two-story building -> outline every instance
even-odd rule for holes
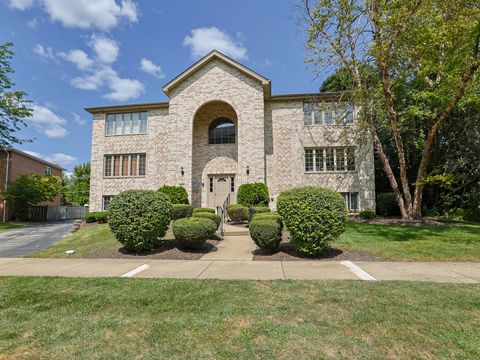
[[[375,209],[373,149],[370,142],[359,142],[354,138],[355,107],[339,93],[272,95],[270,80],[217,51],[213,51],[162,87],[169,100],[165,102],[86,108],[93,116],[90,203],[91,211],[104,210],[113,196],[128,189],[157,189],[164,184],[185,186],[193,206],[212,207],[221,206],[228,195],[235,203],[236,191],[242,183],[264,182],[268,185],[272,207],[281,191],[298,186],[313,185],[331,188],[343,194],[348,208],[353,212],[365,209]]]

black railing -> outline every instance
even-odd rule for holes
[[[227,217],[227,211],[226,209],[229,204],[230,206],[230,195],[229,193],[222,205],[223,206],[217,206],[217,214],[221,216],[220,231],[220,233],[223,240],[224,234],[224,224],[225,220]]]

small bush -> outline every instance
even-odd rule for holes
[[[250,224],[249,229],[250,235],[254,242],[258,246],[262,249],[272,252],[278,251],[282,238],[282,228],[279,224],[275,219],[259,218],[254,218]]]
[[[175,238],[181,248],[194,249],[202,248],[207,240],[213,236],[216,225],[212,220],[205,218],[192,217],[190,218],[178,219],[173,223],[172,230]]]
[[[193,211],[194,214],[200,212],[202,212],[215,213],[215,210],[210,208],[194,208]]]
[[[90,212],[86,213],[84,219],[86,223],[92,223],[96,222],[101,223],[106,223],[108,219],[108,212],[104,211],[98,212]]]
[[[299,187],[281,193],[277,200],[277,209],[283,220],[291,235],[291,240],[297,251],[305,255],[313,256],[319,254],[325,250],[329,243],[336,240],[344,232],[347,219],[347,212],[344,199],[340,194],[332,190],[316,187]]]
[[[248,207],[259,206],[268,206],[269,202],[269,195],[267,186],[263,183],[258,182],[260,183],[243,184],[239,186],[237,196],[237,203],[244,206]]]
[[[400,210],[397,203],[396,198],[394,193],[378,193],[376,199],[376,213],[381,216],[400,216]]]
[[[193,208],[193,206],[185,204],[173,204],[172,207],[172,217],[171,215],[172,220],[176,220],[182,218],[187,218],[192,216]]]
[[[234,224],[235,223],[242,223],[242,222],[247,220],[248,218],[248,208],[244,206],[236,204],[232,204],[227,206],[227,212],[228,216]]]
[[[254,215],[252,221],[252,222],[257,220],[270,219],[277,221],[282,229],[283,229],[283,221],[281,216],[276,212],[271,212],[269,213],[259,213]]]
[[[109,225],[113,233],[118,241],[123,244],[126,249],[132,251],[147,251],[152,249],[166,233],[169,224],[171,220],[172,207],[170,203],[170,199],[164,194],[158,191],[140,190],[130,190],[119,194],[114,197],[109,204]]]
[[[170,202],[173,204],[189,204],[188,198],[188,194],[185,188],[181,186],[171,186],[165,185],[161,187],[160,187],[158,191],[166,195],[170,198]]]
[[[92,223],[96,222],[96,212],[89,212],[85,214],[84,219],[86,223]]]
[[[266,213],[270,213],[271,211],[272,210],[268,207],[264,206],[256,206],[254,207],[249,207],[248,210],[247,215],[248,213],[248,221],[251,221],[253,217],[255,214]]]
[[[215,230],[217,230],[219,228],[221,221],[221,216],[208,212],[197,212],[192,215],[192,217],[199,218],[203,218],[208,219],[214,222],[216,226]]]
[[[376,217],[376,214],[374,210],[362,210],[364,211],[360,211],[359,216],[364,219],[372,219]]]

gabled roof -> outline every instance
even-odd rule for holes
[[[184,71],[176,77],[169,82],[163,86],[163,90],[168,97],[170,92],[174,87],[175,87],[182,82],[188,77],[210,62],[215,59],[221,60],[235,68],[246,75],[262,83],[264,90],[265,98],[269,98],[271,93],[271,84],[270,80],[252,70],[227,56],[216,50],[213,50]]]
[[[42,163],[48,166],[61,170],[65,170],[66,169],[57,164],[55,164],[45,160],[38,157],[25,152],[19,150],[14,148],[7,148],[6,151],[9,151],[13,153],[16,153],[20,155]]]

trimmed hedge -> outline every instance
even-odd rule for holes
[[[92,223],[96,222],[101,223],[106,223],[108,220],[108,212],[106,211],[101,211],[97,212],[89,212],[85,214],[84,219],[86,223]]]
[[[248,218],[248,208],[244,206],[237,204],[232,204],[227,206],[227,212],[228,216],[234,224],[235,223],[242,223],[242,222],[247,220]]]
[[[259,213],[254,215],[252,221],[260,220],[269,219],[277,221],[282,229],[283,229],[283,221],[281,216],[276,212],[272,212],[268,213]]]
[[[189,204],[188,198],[188,194],[185,188],[181,186],[174,186],[164,185],[158,189],[158,191],[166,195],[170,198],[170,202],[173,204]]]
[[[185,204],[173,204],[172,207],[172,213],[171,218],[172,220],[176,220],[182,218],[187,218],[192,216],[193,208],[193,206]]]
[[[200,212],[202,212],[215,213],[215,210],[210,208],[194,208],[193,211],[194,214]]]
[[[215,230],[217,230],[219,228],[221,221],[221,216],[219,215],[208,212],[198,212],[193,214],[192,213],[192,217],[199,218],[203,218],[208,219],[214,222],[216,226]]]
[[[396,198],[394,193],[378,193],[376,199],[376,213],[381,216],[400,216],[400,210],[397,203]]]
[[[270,213],[271,211],[271,209],[269,207],[265,206],[257,206],[253,207],[249,207],[247,212],[248,216],[247,220],[250,222],[255,215],[255,214],[266,213]]]
[[[266,250],[270,252],[277,252],[282,239],[282,228],[278,222],[274,218],[270,219],[265,218],[261,219],[257,218],[250,223],[249,228],[250,235],[254,242],[258,246],[262,249]]]
[[[115,196],[109,204],[109,225],[113,233],[118,241],[123,244],[126,249],[132,251],[149,251],[159,242],[160,238],[164,237],[171,219],[172,207],[170,203],[170,199],[164,194],[158,191],[142,190],[129,190]]]
[[[364,211],[360,211],[359,216],[364,219],[372,219],[376,217],[376,214],[374,210],[362,210]]]
[[[238,189],[237,196],[237,203],[244,206],[248,207],[259,206],[268,206],[269,202],[269,193],[266,184],[258,182],[259,183],[244,184],[240,185]]]
[[[283,220],[291,235],[291,240],[297,251],[305,255],[314,256],[324,251],[330,242],[337,240],[340,234],[344,232],[347,219],[347,212],[344,199],[340,194],[332,190],[316,187],[299,187],[281,193],[277,200],[277,209]]]
[[[215,224],[212,220],[205,218],[192,217],[190,218],[178,219],[173,224],[172,229],[174,236],[178,243],[179,247],[190,249],[197,249],[202,248],[207,240],[212,237],[215,232]]]

